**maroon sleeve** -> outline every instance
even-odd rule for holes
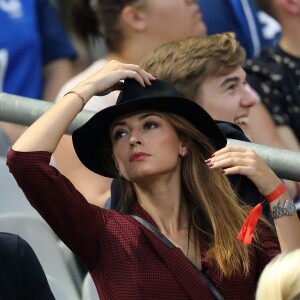
[[[42,151],[32,152],[19,152],[11,149],[8,155],[7,162],[10,171],[23,191],[31,205],[35,208],[67,246],[77,255],[78,255],[90,270],[95,265],[99,254],[100,245],[98,244],[101,225],[103,225],[104,219],[102,216],[104,210],[96,206],[89,204],[83,196],[75,188],[69,180],[65,177],[55,168],[49,165],[51,153]]]

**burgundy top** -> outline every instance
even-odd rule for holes
[[[10,150],[7,163],[12,173],[32,205],[48,223],[65,244],[79,257],[89,270],[94,281],[101,300],[110,299],[144,299],[174,299],[214,299],[209,289],[197,273],[181,250],[177,248],[170,249],[158,238],[151,232],[131,217],[116,211],[103,209],[88,203],[84,197],[76,190],[69,180],[53,167],[49,165],[51,154],[47,152],[18,152]],[[277,238],[273,231],[266,225],[260,224],[260,239],[262,243],[259,247],[249,246],[250,254],[251,270],[247,277],[236,274],[231,278],[219,278],[218,267],[205,259],[205,247],[202,246],[201,255],[203,272],[213,283],[225,299],[254,299],[254,295],[258,278],[264,267],[280,250]],[[131,210],[152,224],[156,225],[149,215],[136,202]]]

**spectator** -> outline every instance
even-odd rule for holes
[[[280,33],[280,26],[276,20],[257,8],[255,4],[255,0],[230,0],[226,1],[222,0],[214,0],[213,4],[206,0],[197,0],[198,3],[203,13],[204,22],[207,26],[207,34],[216,34],[226,32],[234,32],[241,45],[246,51],[248,59],[254,57],[260,54],[261,51],[264,47],[273,45],[278,40]]]
[[[160,47],[148,54],[142,62],[141,66],[150,73],[155,74],[159,78],[165,80],[174,85],[181,94],[185,97],[191,99],[201,106],[216,120],[221,120],[237,124],[244,132],[247,136],[251,130],[248,124],[248,119],[250,111],[257,103],[257,99],[249,87],[246,83],[246,75],[241,66],[244,62],[245,58],[245,52],[239,45],[232,33],[224,33],[222,34],[210,35],[202,37],[193,37],[178,41],[171,42]],[[238,176],[229,176],[232,182],[234,187],[242,199],[249,205],[258,203],[262,199],[254,185],[245,178]],[[230,129],[228,133],[223,129],[227,138],[231,138],[247,140],[238,130]],[[276,130],[272,127],[265,125],[264,129],[275,139],[277,136]],[[293,197],[295,193],[295,182],[288,182],[288,190]],[[265,213],[268,217],[269,208],[265,206]]]
[[[58,235],[85,264],[90,272],[101,299],[213,299],[213,294],[203,277],[212,282],[225,299],[253,299],[257,279],[265,265],[280,251],[276,236],[271,227],[262,220],[258,222],[258,230],[254,232],[254,245],[246,245],[237,240],[237,236],[245,243],[251,243],[253,222],[239,230],[246,219],[247,209],[240,206],[224,174],[243,174],[253,181],[259,190],[270,202],[281,250],[286,251],[300,247],[299,220],[283,184],[275,174],[252,150],[234,146],[223,148],[227,141],[211,117],[198,105],[182,96],[167,82],[155,78],[135,64],[125,64],[113,61],[79,84],[33,124],[15,143],[8,156],[8,166],[30,202],[47,221]],[[122,194],[122,213],[89,204],[81,193],[49,163],[51,155],[68,126],[94,94],[104,94],[120,84],[123,88],[116,104],[101,111],[73,133],[74,146],[77,154],[85,166],[103,176],[122,177],[122,186],[127,192]]]
[[[209,1],[203,0],[196,0],[203,12],[203,16],[207,29],[208,34],[214,34],[226,32],[234,32],[242,46],[245,48],[248,59],[259,55],[262,49],[268,46],[274,45],[280,36],[281,30],[279,23],[273,18],[257,7],[254,0],[231,0],[225,1],[219,0],[215,0],[213,6]],[[268,146],[294,150],[283,141],[281,137],[274,139],[272,134],[265,130],[260,130],[266,127],[270,128],[275,126],[271,116],[263,105],[259,102],[251,111],[249,118],[249,123],[251,123],[251,140],[255,143],[268,145]],[[293,188],[295,194],[297,193],[295,188]]]
[[[300,6],[297,1],[281,0],[283,1],[271,0],[256,1],[261,8],[278,20],[282,27],[282,35],[277,45],[268,48],[263,51],[260,56],[252,60],[248,60],[245,66],[245,69],[248,75],[248,80],[251,85],[257,92],[261,98],[261,100],[270,112],[277,127],[278,132],[285,144],[292,150],[299,151],[300,131],[300,88],[300,46],[298,42],[300,35],[299,29],[300,19]],[[255,118],[252,123],[255,123]]]
[[[273,259],[271,261],[266,267],[262,273],[259,280],[256,295],[256,300],[263,300],[267,299],[278,300],[300,300],[300,248],[292,251],[283,253],[280,254]]]
[[[95,1],[95,8],[90,7],[87,1],[79,0],[73,2],[72,14],[76,31],[80,33],[81,37],[85,40],[92,36],[103,37],[108,48],[107,56],[96,61],[88,68],[67,83],[60,92],[57,98],[58,100],[68,91],[112,60],[117,60],[128,63],[138,64],[146,53],[167,42],[195,35],[203,35],[206,31],[206,27],[202,21],[198,6],[194,0],[166,0],[162,1],[158,0],[101,0]],[[111,180],[91,172],[80,163],[75,153],[70,136],[64,136],[61,141],[54,155],[56,166],[90,202],[103,207],[110,194]],[[86,105],[85,109],[94,111],[98,111],[115,103],[118,92],[114,92],[103,98],[95,97]],[[98,28],[102,28],[101,33]]]
[[[0,27],[2,28],[0,38],[0,91],[36,99],[43,99],[53,101],[58,91],[64,82],[74,75],[73,68],[73,60],[77,55],[70,43],[62,25],[56,13],[47,0],[37,0],[28,2],[24,0],[17,0],[13,1],[0,1]],[[24,129],[22,126],[13,125],[8,123],[1,123],[12,144]]]
[[[30,245],[23,239],[16,235],[8,233],[0,233],[0,299],[11,300],[55,300],[50,288],[45,274],[39,261]]]

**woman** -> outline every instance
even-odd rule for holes
[[[137,66],[112,61],[97,73],[81,83],[31,126],[14,145],[8,157],[8,166],[31,203],[52,227],[58,235],[82,260],[91,274],[101,299],[213,299],[213,295],[207,284],[199,274],[200,269],[226,299],[253,299],[257,279],[263,268],[280,250],[276,235],[266,223],[259,221],[253,245],[245,245],[236,238],[246,218],[246,211],[241,208],[224,174],[244,173],[256,184],[261,193],[274,198],[271,207],[276,206],[278,210],[275,219],[281,250],[286,251],[300,246],[299,235],[299,220],[293,211],[288,215],[280,208],[287,198],[285,189],[280,190],[281,182],[268,166],[257,157],[253,151],[237,147],[224,148],[226,140],[210,117],[200,106],[184,98],[169,84],[154,77]],[[122,79],[126,79],[117,104],[98,113],[73,134],[74,147],[82,163],[92,171],[103,176],[121,177],[124,184],[122,200],[124,214],[116,211],[103,209],[88,203],[67,179],[49,165],[50,157],[65,130],[89,99],[96,94],[104,94],[120,85]],[[158,238],[162,233],[169,240]],[[154,228],[154,233],[147,228]]]
[[[110,61],[114,60],[134,64],[139,64],[146,54],[157,47],[167,42],[197,35],[204,35],[206,31],[197,3],[193,0],[112,0],[94,0],[95,7],[91,7],[86,0],[71,1],[73,22],[76,30],[85,41],[89,38],[103,36],[108,51],[105,57],[98,59],[85,70],[65,84],[58,96],[58,100],[69,90],[104,66]],[[55,162],[58,168],[76,187],[87,198],[89,202],[103,207],[105,202],[109,197],[111,180],[92,173],[81,164],[76,155],[70,137],[65,135],[54,154]],[[118,95],[117,91],[103,97],[100,102],[98,97],[94,97],[86,104],[85,110],[98,111],[108,106],[114,105]]]

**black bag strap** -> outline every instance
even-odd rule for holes
[[[135,214],[131,213],[128,215],[143,225],[154,234],[164,243],[171,249],[176,247],[170,240],[161,233],[158,229],[142,218]],[[200,276],[206,283],[208,287],[214,296],[216,300],[224,300],[223,296],[222,296],[216,288],[211,282],[196,265],[189,261],[194,268]]]

